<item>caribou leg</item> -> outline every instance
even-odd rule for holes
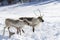
[[[11,27],[8,27],[9,34],[9,38],[11,38],[12,35],[16,33],[14,33],[10,32],[9,28]]]
[[[20,34],[21,36],[21,29],[19,29]]]
[[[22,28],[22,32],[25,33],[23,29]]]
[[[32,30],[33,30],[34,33],[35,30],[34,26]]]
[[[6,27],[4,27],[3,34],[4,37]]]
[[[20,27],[17,27],[17,33],[18,35],[19,31],[21,36],[21,31]]]
[[[17,28],[17,35],[19,32],[19,28]]]
[[[9,37],[10,39],[12,35],[16,33],[13,33],[9,31]]]

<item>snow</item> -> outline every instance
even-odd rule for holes
[[[60,10],[60,3],[54,2],[51,3],[43,5],[37,5],[39,4],[34,5],[24,6],[17,6],[20,4],[13,5],[2,7],[0,9],[0,40],[60,40],[60,12],[59,14]],[[14,34],[11,38],[8,38],[8,34],[9,36],[7,28],[4,36],[3,35],[3,28],[5,27],[5,23],[4,22],[6,18],[17,19],[21,17],[38,17],[40,14],[38,10],[36,9],[40,9],[41,13],[42,17],[43,15],[44,22],[37,25],[35,28],[36,29],[35,32],[32,32],[32,28],[31,27],[26,25],[23,29],[24,29],[25,33],[22,33],[22,35],[18,34]],[[15,28],[11,28],[12,32],[16,32],[16,29]],[[35,12],[38,16],[37,16],[33,13]],[[15,6],[16,6],[16,7],[15,8]],[[14,29],[14,30],[13,31],[13,29]]]

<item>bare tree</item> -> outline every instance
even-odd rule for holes
[[[12,4],[15,0],[7,0],[8,4]]]

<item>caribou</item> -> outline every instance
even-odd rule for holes
[[[40,14],[37,18],[31,17],[21,17],[18,19],[23,20],[27,23],[28,23],[29,26],[32,26],[32,30],[34,33],[35,29],[35,26],[40,23],[43,22],[44,22],[43,17],[42,15],[41,17],[41,12]],[[40,12],[39,8],[38,11]],[[36,15],[35,11],[34,14]]]
[[[35,30],[36,25],[42,22],[44,22],[43,17],[42,15],[41,17],[41,12],[40,14],[37,18],[33,17],[20,17],[19,20],[16,20],[8,18],[5,20],[5,25],[3,33],[4,36],[5,32],[5,29],[8,28],[9,34],[9,38],[14,34],[16,34],[9,31],[11,30],[9,30],[11,26],[12,27],[13,27],[17,29],[17,35],[19,32],[21,36],[21,31],[24,33],[23,27],[26,25],[33,27],[32,28],[33,33]],[[34,14],[36,15],[35,12]],[[40,10],[39,11],[40,13]]]
[[[10,27],[13,27],[17,29],[17,35],[20,31],[20,36],[21,34],[21,30],[24,34],[24,30],[22,29],[24,26],[25,24],[26,26],[26,22],[21,20],[16,20],[8,18],[5,20],[5,25],[3,33],[4,36],[5,32],[6,27],[7,28],[9,32],[9,39],[14,33],[15,35],[15,33],[10,32],[9,28],[10,30]]]

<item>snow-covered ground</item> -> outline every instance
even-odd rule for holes
[[[60,40],[60,3],[54,2],[51,3],[43,5],[37,5],[39,4],[34,5],[24,6],[17,6],[21,4],[10,5],[12,6],[10,6],[0,7],[0,40]],[[44,23],[38,24],[35,29],[36,29],[34,33],[33,33],[31,29],[33,29],[31,27],[26,25],[24,28],[25,33],[22,33],[22,35],[16,34],[15,34],[10,38],[8,38],[8,32],[6,28],[5,36],[2,35],[3,31],[3,27],[5,26],[4,22],[6,18],[18,19],[20,17],[38,17],[40,15],[39,11],[36,9],[40,9],[42,15],[44,20]],[[17,30],[14,29],[13,31],[15,32]],[[38,16],[37,16],[34,14],[35,12]],[[13,28],[12,27],[12,29],[13,29]]]

